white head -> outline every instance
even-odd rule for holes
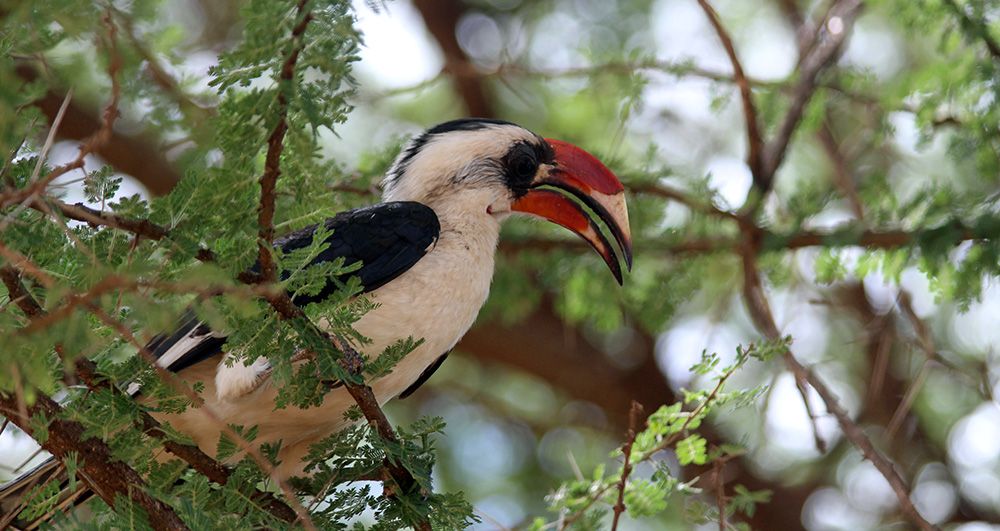
[[[466,215],[489,215],[499,221],[511,212],[511,204],[520,196],[524,195],[539,173],[546,173],[554,155],[552,149],[544,139],[528,130],[508,122],[480,119],[465,119],[440,124],[415,137],[399,155],[382,183],[384,201],[418,201],[435,209],[460,210]]]
[[[621,282],[621,273],[617,257],[587,209],[605,222],[624,253],[627,265],[631,266],[630,236],[623,187],[614,174],[595,158],[581,149],[561,141],[546,139],[513,123],[496,120],[470,118],[452,121],[438,125],[415,137],[399,155],[382,183],[384,201],[416,201],[431,207],[444,225],[451,220],[481,220],[497,225],[514,211],[538,216],[561,225],[579,234],[598,250]]]

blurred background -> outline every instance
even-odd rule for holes
[[[730,248],[687,249],[683,244],[739,237],[738,228],[677,202],[637,191],[639,182],[668,185],[721,210],[737,211],[752,189],[743,113],[728,57],[696,0],[401,0],[354,2],[364,44],[356,69],[355,110],[335,134],[324,130],[324,155],[357,176],[342,183],[346,204],[374,202],[371,184],[408,136],[439,122],[466,115],[509,119],[546,136],[572,141],[595,153],[634,188],[630,203],[637,259],[633,272],[620,289],[595,255],[552,243],[559,233],[529,222],[514,223],[505,235],[491,298],[475,326],[441,370],[416,395],[388,406],[389,417],[402,424],[422,415],[441,415],[448,423],[435,474],[438,490],[464,491],[482,519],[481,529],[515,529],[546,513],[546,496],[561,483],[606,462],[624,438],[631,399],[650,411],[680,399],[682,390],[711,385],[689,372],[705,349],[731,360],[737,346],[760,338],[742,302],[740,257]],[[915,231],[950,213],[990,209],[999,191],[996,64],[988,42],[1000,37],[1000,9],[987,2],[884,0],[868,1],[852,29],[824,17],[832,1],[715,0],[716,7],[752,83],[764,130],[771,134],[785,111],[799,64],[799,50],[816,31],[852,31],[839,57],[811,101],[760,215],[760,224],[778,231],[821,230],[848,225],[879,230]],[[964,531],[1000,530],[1000,356],[1000,300],[995,257],[973,273],[961,267],[977,251],[967,242],[950,248],[933,268],[917,252],[822,246],[773,250],[761,256],[765,285],[780,331],[793,337],[793,353],[833,389],[850,414],[911,483],[913,501],[925,519]],[[725,467],[726,484],[773,491],[773,498],[746,520],[755,529],[851,530],[906,527],[895,496],[883,476],[849,444],[815,392],[807,391],[808,407],[782,362],[752,363],[733,377],[732,387],[769,386],[753,408],[715,415],[703,431],[708,439],[743,444],[748,453]],[[159,4],[156,24],[132,27],[136,35],[157,35],[151,55],[199,109],[215,105],[207,71],[240,36],[239,1],[178,0]],[[143,120],[143,101],[125,102],[120,134],[156,138],[163,158],[181,165],[188,136],[151,129]],[[0,442],[0,474],[9,475],[36,451],[29,438],[8,433]],[[626,529],[684,529],[682,503],[654,519],[624,520]],[[98,110],[104,81],[96,78],[75,89]],[[74,142],[57,143],[52,161],[75,156]],[[981,42],[963,33],[969,19],[983,22]],[[692,479],[705,471],[676,466],[677,473]],[[53,60],[84,53],[66,45]],[[132,180],[119,193],[147,192]]]

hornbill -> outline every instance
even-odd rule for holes
[[[344,258],[346,266],[360,261],[360,269],[348,274],[358,276],[363,289],[377,306],[354,324],[357,331],[372,341],[358,349],[372,356],[404,337],[423,338],[423,343],[401,360],[390,374],[370,383],[379,402],[407,396],[428,379],[472,324],[489,293],[501,223],[514,213],[533,215],[556,223],[582,236],[603,258],[620,284],[623,280],[618,253],[602,232],[597,221],[603,222],[615,241],[627,267],[631,268],[631,238],[623,187],[614,174],[592,155],[566,142],[543,138],[511,122],[487,119],[461,119],[440,124],[413,138],[396,159],[383,181],[382,203],[341,213],[325,221],[328,246],[314,259],[313,264]],[[158,358],[158,364],[191,383],[201,382],[206,405],[229,424],[257,426],[256,443],[282,441],[277,472],[282,477],[302,474],[303,460],[311,445],[345,426],[343,413],[354,401],[344,388],[332,388],[318,408],[274,410],[276,390],[268,377],[270,368],[266,357],[247,365],[222,352],[225,337],[190,315],[175,332],[157,337],[147,346]],[[153,414],[190,437],[208,454],[214,455],[220,432],[216,423],[199,408],[189,408],[181,414]],[[311,245],[317,225],[294,232],[274,242],[284,253]],[[324,300],[347,278],[331,278],[318,294],[292,298],[300,306]]]

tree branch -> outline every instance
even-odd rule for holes
[[[790,350],[786,350],[783,357],[786,365],[797,381],[803,384],[807,383],[815,389],[825,404],[827,409],[836,419],[848,440],[871,462],[887,481],[894,492],[903,512],[912,522],[925,531],[937,528],[924,519],[919,513],[910,498],[909,487],[886,457],[876,449],[871,441],[861,428],[854,422],[835,394],[818,378],[798,362]],[[760,280],[760,276],[756,264],[756,250],[750,242],[745,248],[743,254],[744,272],[743,295],[744,303],[753,322],[762,335],[771,340],[779,340],[781,335],[775,322]]]
[[[169,232],[166,228],[151,222],[147,219],[139,218],[130,218],[105,211],[95,209],[88,207],[81,202],[70,204],[53,199],[48,200],[54,206],[67,218],[88,223],[92,226],[105,226],[125,231],[156,241],[160,240],[168,236]],[[38,205],[37,201],[30,206],[45,213]]]
[[[159,440],[167,451],[183,460],[211,481],[221,485],[227,484],[231,475],[230,470],[203,452],[196,446],[179,443],[170,438],[159,423],[145,411],[139,411],[136,424],[146,434]],[[33,322],[43,318],[48,315],[25,288],[17,270],[8,264],[0,268],[0,278],[7,289],[9,296]],[[81,356],[73,362],[76,373],[91,390],[105,390],[115,393],[122,392],[109,382],[98,375],[97,369],[93,362]],[[286,504],[269,493],[258,491],[255,496],[269,512],[281,520],[292,523],[296,517],[295,512]],[[66,364],[70,363],[61,345],[56,345],[55,349]]]
[[[281,173],[280,160],[284,147],[283,140],[288,128],[287,117],[289,103],[287,93],[292,90],[296,63],[305,43],[302,37],[312,17],[311,12],[306,10],[307,0],[300,0],[296,8],[298,21],[291,34],[292,50],[284,62],[278,78],[278,120],[267,141],[268,147],[265,159],[264,171],[260,179],[261,195],[258,211],[258,251],[262,280],[268,282],[273,282],[276,278],[276,266],[272,254],[272,242],[274,238],[275,189],[277,180]]]
[[[624,460],[622,472],[618,485],[617,501],[613,507],[613,518],[611,531],[617,531],[620,515],[626,511],[624,499],[627,482],[628,477],[632,471],[631,457],[632,447],[639,430],[639,418],[642,414],[643,410],[642,406],[633,400],[629,414],[629,428],[626,434],[626,438],[623,444],[622,449]]]
[[[757,187],[763,190],[770,188],[768,180],[771,176],[765,173],[763,164],[762,153],[764,149],[764,142],[759,127],[756,109],[754,104],[750,83],[745,74],[731,38],[719,19],[718,15],[707,0],[698,0],[699,4],[705,12],[716,33],[724,47],[733,69],[733,75],[740,92],[745,121],[748,145],[748,154],[747,163],[751,171],[753,180]]]
[[[113,457],[110,449],[102,440],[85,437],[85,427],[74,421],[64,420],[61,406],[39,390],[35,390],[35,403],[27,409],[30,418],[48,420],[47,437],[39,437],[35,430],[36,425],[28,418],[20,415],[16,398],[0,393],[0,411],[27,434],[43,441],[42,447],[62,462],[74,455],[80,464],[79,475],[95,493],[111,507],[115,507],[115,498],[119,496],[128,497],[144,509],[153,528],[161,530],[182,530],[188,528],[171,507],[147,493],[147,485],[143,478],[129,466]]]
[[[681,190],[662,184],[656,183],[632,183],[625,186],[632,193],[651,195],[678,202],[686,206],[691,209],[713,216],[734,221],[738,221],[739,217],[734,213],[718,208],[711,204],[694,198],[685,192]]]
[[[831,163],[835,184],[844,194],[856,218],[863,222],[865,218],[862,202],[847,162],[829,124],[824,121],[816,134]]]
[[[862,0],[842,0],[833,6],[830,13],[830,19],[838,18],[840,32],[835,33],[824,26],[817,30],[825,33],[808,54],[800,61],[799,81],[794,88],[789,108],[779,127],[774,139],[767,146],[763,155],[763,171],[767,187],[760,189],[761,195],[769,191],[774,174],[782,162],[789,143],[801,120],[807,104],[816,90],[820,73],[837,58],[856,18],[859,14],[862,6]]]
[[[456,34],[456,28],[459,20],[466,10],[464,3],[458,0],[414,0],[414,5],[420,13],[426,26],[437,42],[445,58],[444,70],[450,74],[455,85],[456,90],[464,103],[469,115],[486,118],[494,117],[496,113],[488,97],[482,74],[470,62],[468,57],[459,44]]]
[[[301,309],[293,303],[287,293],[282,292],[263,297],[284,320],[303,320],[309,327],[312,332],[337,348],[342,354],[340,364],[354,376],[360,376],[364,361],[354,348],[347,342],[322,330],[312,323]],[[357,404],[368,422],[374,426],[379,436],[385,441],[398,444],[399,440],[378,402],[370,386],[344,380],[343,384]],[[391,479],[402,492],[409,494],[418,483],[410,472],[403,466],[386,457],[383,462],[384,479]],[[417,524],[417,530],[430,531],[430,524],[426,520]],[[396,497],[396,490],[386,488],[384,493],[388,497]]]
[[[153,52],[149,50],[136,34],[132,16],[128,13],[113,8],[122,24],[126,38],[131,46],[146,62],[148,73],[151,79],[168,97],[174,101],[193,127],[200,125],[206,119],[215,115],[216,111],[212,108],[207,108],[197,104],[183,91],[177,80],[167,72]]]

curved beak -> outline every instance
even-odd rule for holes
[[[617,254],[596,223],[594,216],[605,224],[618,244],[628,269],[632,267],[631,237],[623,185],[611,171],[592,155],[574,145],[554,139],[545,139],[554,150],[554,165],[547,175],[537,179],[527,193],[513,203],[511,210],[531,214],[548,220],[569,229],[582,237],[600,254],[611,270],[620,285],[623,281],[622,273]]]

